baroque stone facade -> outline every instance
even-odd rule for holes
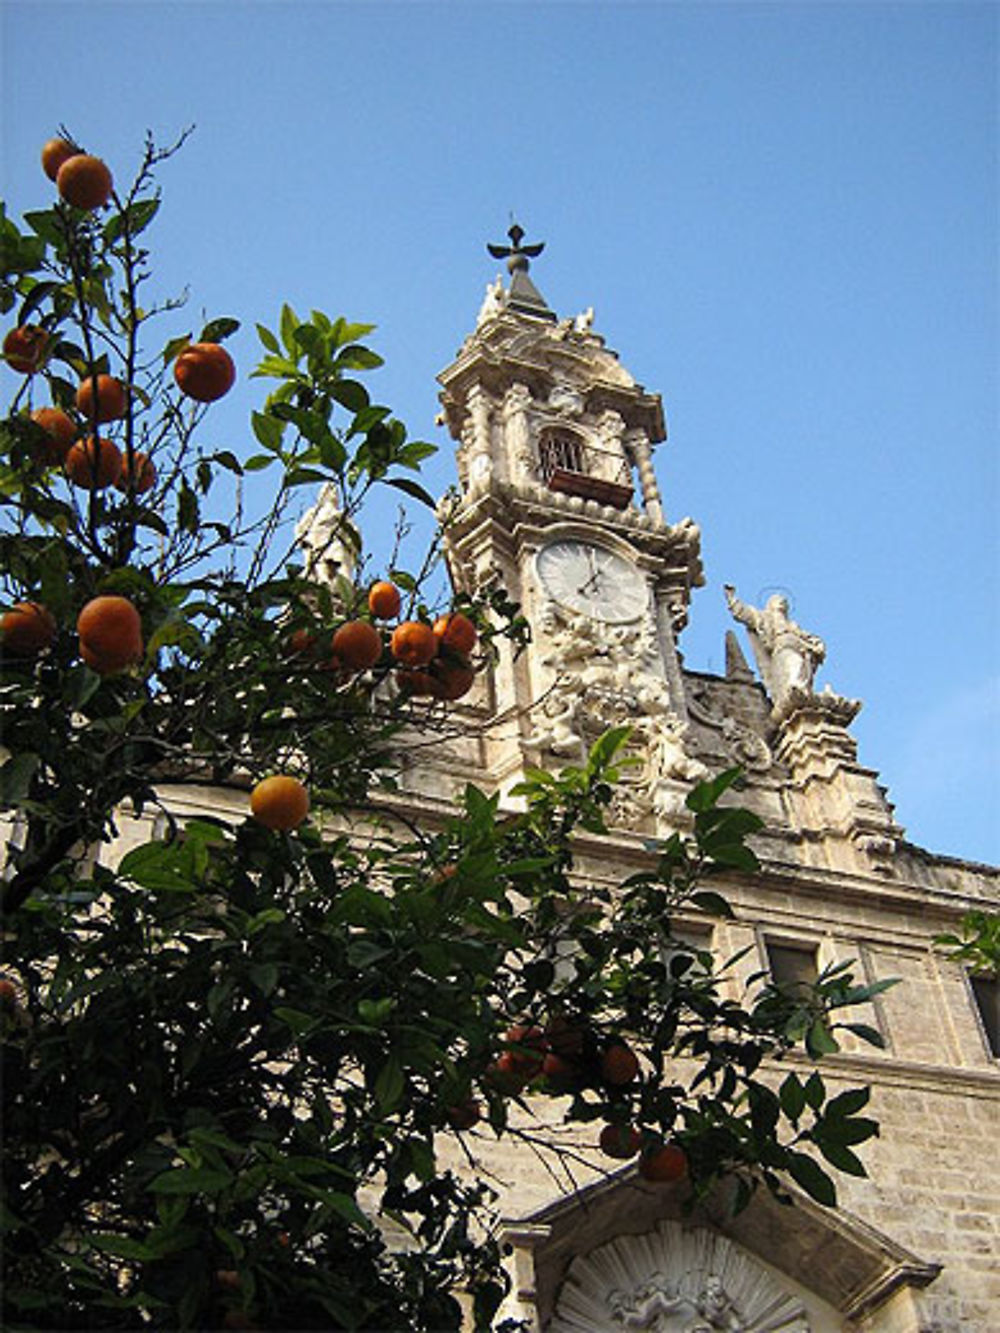
[[[737,919],[714,928],[711,943],[728,956],[748,946],[743,976],[772,965],[781,948],[818,966],[850,959],[867,979],[902,978],[858,1016],[882,1032],[885,1050],[850,1043],[823,1064],[828,1085],[870,1083],[882,1135],[863,1150],[870,1178],[839,1181],[842,1206],[835,1214],[803,1200],[791,1210],[760,1197],[734,1221],[720,1198],[685,1218],[670,1191],[643,1185],[630,1166],[562,1194],[526,1150],[506,1141],[490,1159],[502,1182],[516,1281],[507,1311],[550,1333],[635,1329],[711,1333],[715,1330],[883,1330],[887,1333],[984,1333],[1000,1327],[1000,1175],[994,1147],[1000,1120],[1000,1065],[965,973],[933,952],[931,938],[973,907],[1000,908],[1000,875],[993,869],[929,853],[908,843],[876,772],[860,763],[849,727],[861,704],[814,684],[827,647],[794,622],[781,596],[754,608],[723,588],[734,622],[721,677],[686,669],[677,647],[694,589],[704,583],[698,526],[689,518],[668,518],[653,468],[652,451],[666,436],[661,400],[636,383],[593,327],[593,313],[559,320],[527,277],[528,261],[512,233],[511,284],[491,283],[476,326],[440,379],[444,420],[456,442],[461,498],[447,514],[449,568],[456,586],[472,590],[499,576],[533,623],[534,643],[518,660],[506,654],[467,704],[462,731],[437,768],[411,773],[407,799],[433,812],[469,779],[509,792],[527,766],[573,763],[606,727],[628,723],[637,759],[616,801],[610,838],[580,840],[580,876],[611,885],[644,863],[644,840],[684,827],[684,798],[692,780],[739,763],[748,779],[738,799],[765,820],[755,844],[764,870],[725,885]],[[757,675],[739,646],[737,624],[746,630]]]

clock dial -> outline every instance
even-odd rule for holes
[[[648,606],[648,588],[643,575],[628,561],[604,547],[577,539],[555,541],[541,549],[536,558],[537,575],[544,590],[558,604],[598,620],[610,623],[627,623],[638,618]]]

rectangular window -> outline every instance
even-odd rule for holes
[[[765,946],[768,965],[772,980],[777,984],[787,987],[810,986],[817,980],[819,974],[816,945],[802,943],[794,943],[765,939]]]
[[[970,976],[969,980],[983,1029],[991,1054],[1000,1059],[1000,978],[984,976]]]

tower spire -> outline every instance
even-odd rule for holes
[[[509,246],[487,243],[487,249],[491,256],[498,259],[506,258],[511,280],[507,301],[507,307],[532,316],[554,322],[556,317],[528,275],[531,259],[536,257],[543,251],[545,243],[541,242],[525,246],[520,243],[526,233],[515,220],[508,230]]]

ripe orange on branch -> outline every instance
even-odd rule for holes
[[[310,805],[308,792],[300,780],[288,775],[275,775],[264,779],[255,786],[251,794],[250,807],[252,816],[266,828],[276,831],[290,831],[303,822],[308,814]]]
[[[438,617],[434,624],[433,632],[440,642],[462,655],[470,653],[476,644],[478,633],[472,621],[461,612],[454,612]]]
[[[599,1147],[606,1155],[619,1160],[623,1160],[633,1157],[639,1152],[642,1145],[642,1135],[638,1130],[628,1125],[608,1124],[603,1127],[599,1137]]]
[[[235,365],[228,352],[220,344],[206,342],[191,344],[180,353],[174,363],[174,378],[182,393],[198,402],[213,402],[225,395],[233,385],[236,375]]]
[[[68,414],[54,407],[43,407],[32,412],[32,419],[45,431],[48,441],[38,446],[37,456],[39,463],[52,464],[63,462],[78,433],[76,424]]]
[[[51,614],[43,604],[32,602],[18,602],[0,618],[0,641],[5,652],[21,657],[35,656],[51,644],[56,634],[56,624]]]
[[[86,663],[101,675],[113,674],[139,661],[143,653],[142,625],[138,611],[128,599],[119,595],[108,594],[96,597],[85,605],[78,616],[77,631],[80,639],[81,655]]]
[[[99,374],[96,378],[96,399],[95,397],[95,378],[89,375],[81,381],[76,394],[76,405],[79,412],[90,422],[105,423],[119,419],[125,415],[127,400],[126,386],[119,380],[108,374]]]
[[[601,1075],[605,1082],[615,1086],[622,1086],[634,1081],[639,1074],[639,1062],[633,1050],[625,1043],[619,1042],[608,1046],[601,1056]]]
[[[393,619],[399,615],[401,607],[401,599],[399,591],[395,585],[387,581],[378,581],[372,585],[368,595],[368,606],[372,615],[380,619]]]
[[[45,143],[41,151],[41,163],[46,176],[55,183],[61,166],[70,158],[78,154],[82,151],[69,141],[61,137],[54,137]]]
[[[134,451],[130,467],[127,453],[122,453],[122,473],[114,484],[121,491],[126,493],[131,489],[134,494],[144,494],[153,488],[156,482],[156,469],[150,458],[141,451]]]
[[[79,440],[70,449],[66,456],[64,464],[67,475],[74,484],[86,490],[100,490],[117,483],[122,471],[122,456],[116,445],[110,440],[91,436],[86,440]]]
[[[428,665],[436,655],[438,650],[438,641],[430,625],[419,621],[407,621],[399,625],[393,632],[390,644],[391,653],[396,660],[409,667],[422,667]]]
[[[44,361],[49,338],[48,332],[39,326],[26,325],[10,330],[6,335],[2,344],[4,357],[11,369],[19,373],[29,375],[34,373]]]
[[[113,190],[113,180],[111,171],[101,159],[89,154],[75,153],[65,159],[57,171],[56,182],[61,197],[72,206],[89,211],[104,206],[111,197]]]
[[[653,1183],[673,1183],[685,1178],[688,1170],[687,1156],[682,1148],[669,1142],[642,1154],[639,1160],[639,1173],[643,1179]]]
[[[367,670],[376,664],[381,656],[383,646],[381,636],[376,628],[367,621],[353,620],[341,625],[332,637],[331,646],[335,657],[345,666],[353,670]]]

